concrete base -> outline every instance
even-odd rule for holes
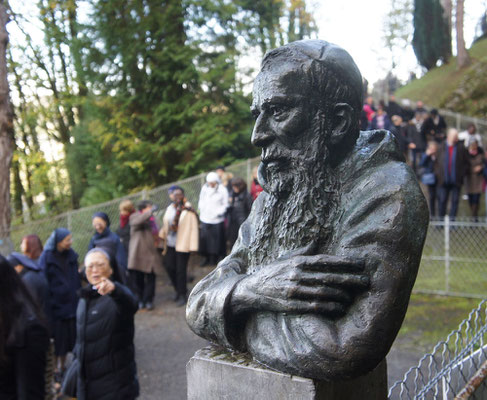
[[[374,371],[366,375],[350,381],[332,382],[318,381],[277,372],[267,368],[253,361],[244,355],[231,353],[226,350],[216,346],[209,346],[196,352],[186,366],[188,386],[188,400],[240,400],[244,399],[263,400],[376,400],[387,399],[387,371],[385,358]]]

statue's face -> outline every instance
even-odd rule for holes
[[[259,168],[259,180],[264,184],[268,191],[281,192],[291,189],[293,166],[302,158],[311,142],[311,113],[309,102],[310,95],[304,73],[300,72],[293,64],[284,64],[263,72],[258,75],[254,84],[253,101],[251,110],[256,120],[251,141],[256,146],[262,148],[261,166]]]

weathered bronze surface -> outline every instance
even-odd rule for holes
[[[362,77],[349,54],[341,48],[323,41],[311,40],[295,42],[267,53],[254,85],[252,112],[256,119],[251,142],[262,149],[259,179],[265,190],[258,198],[247,221],[242,225],[238,239],[229,256],[192,290],[187,307],[187,321],[194,332],[211,341],[249,354],[256,360],[270,367],[287,373],[320,380],[339,380],[355,378],[372,370],[386,356],[403,320],[417,272],[428,224],[427,205],[412,170],[407,166],[392,135],[386,131],[359,131],[359,117],[362,106]]]

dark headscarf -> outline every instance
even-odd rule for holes
[[[56,250],[56,245],[69,235],[72,233],[67,229],[65,228],[56,228],[52,233],[45,244],[44,249],[45,250],[52,250],[50,251]]]
[[[110,221],[109,217],[106,213],[99,211],[100,212],[95,212],[92,217],[92,221],[95,217],[98,217],[102,219],[106,222],[107,227],[111,226],[110,225]]]

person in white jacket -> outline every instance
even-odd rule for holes
[[[218,175],[214,172],[210,172],[207,176],[206,183],[201,189],[198,206],[200,213],[200,242],[199,249],[204,258],[201,265],[214,265],[222,258],[226,255],[225,241],[224,222],[226,212],[228,205],[228,191],[220,182]]]

